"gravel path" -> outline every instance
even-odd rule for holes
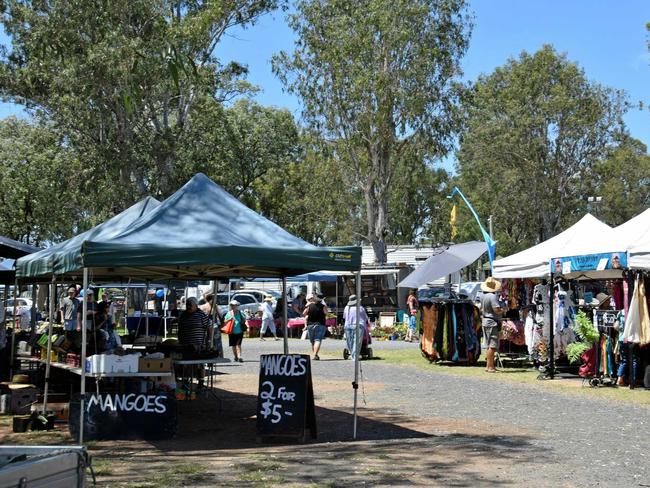
[[[471,451],[483,451],[501,461],[507,460],[503,475],[504,483],[534,481],[536,486],[605,486],[619,487],[650,486],[650,408],[585,396],[553,391],[538,386],[499,381],[498,377],[486,379],[436,373],[433,366],[431,372],[389,365],[379,360],[362,362],[364,394],[360,395],[361,417],[365,409],[410,417],[414,421],[434,426],[434,440],[442,446],[467,447]],[[353,362],[333,358],[340,354],[344,346],[343,341],[327,340],[323,343],[324,359],[312,362],[316,402],[338,403],[343,406],[351,404],[352,390],[327,388],[328,382],[337,381],[349,382],[353,374]],[[236,367],[238,373],[257,375],[259,353],[282,352],[282,342],[246,340],[244,346],[245,363]],[[417,344],[375,341],[372,348],[379,357],[383,349],[417,348]],[[289,351],[307,353],[310,345],[305,341],[291,340]],[[364,422],[362,417],[359,424],[359,438],[365,439]],[[642,396],[650,392],[638,391]],[[412,453],[417,460],[417,449]]]

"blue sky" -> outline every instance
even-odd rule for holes
[[[632,102],[642,101],[650,105],[650,56],[647,46],[646,22],[650,22],[650,0],[473,0],[470,7],[475,16],[475,26],[469,50],[462,63],[466,79],[473,80],[481,73],[488,73],[511,57],[515,57],[523,50],[534,52],[546,43],[550,44],[584,69],[588,78],[602,84],[627,91]],[[231,32],[220,46],[217,53],[224,62],[235,60],[249,65],[249,80],[263,89],[256,97],[260,103],[289,108],[296,116],[300,115],[299,101],[292,96],[283,92],[281,85],[271,72],[270,60],[272,55],[281,50],[291,51],[295,37],[287,25],[282,12],[263,17],[259,23],[248,29]],[[625,118],[631,134],[650,146],[650,111],[632,109]],[[0,103],[0,118],[21,111],[20,107]]]

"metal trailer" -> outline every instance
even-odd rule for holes
[[[90,466],[90,459],[85,447],[81,446],[0,446],[0,488],[81,488],[86,487],[86,471]]]

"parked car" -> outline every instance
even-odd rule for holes
[[[16,315],[20,315],[20,310],[26,308],[30,310],[33,304],[33,301],[29,299],[19,297],[17,300],[18,308]],[[8,299],[6,303],[5,312],[6,317],[8,318],[13,315],[14,305],[14,299]]]
[[[260,308],[261,302],[257,300],[254,294],[249,293],[247,292],[235,292],[230,295],[230,301],[235,300],[240,303],[239,309],[251,316],[255,315]],[[225,314],[229,309],[229,302],[228,293],[217,293],[217,305],[220,314]]]

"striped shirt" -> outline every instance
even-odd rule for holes
[[[193,313],[183,312],[179,320],[179,343],[183,345],[191,345],[198,349],[204,349],[207,345],[207,334],[209,323],[209,318],[203,311],[199,310]]]

